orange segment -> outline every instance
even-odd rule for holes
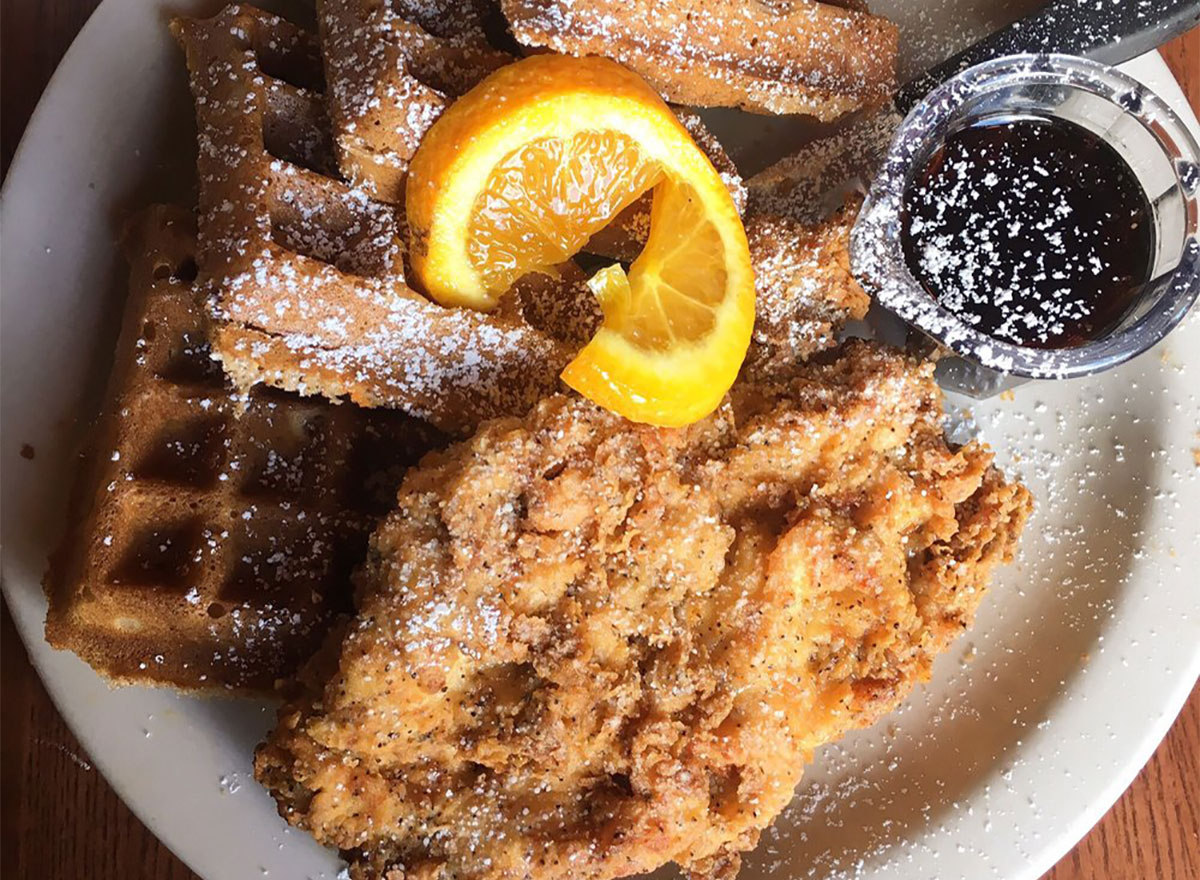
[[[583,131],[567,139],[548,138],[526,145],[500,162],[476,204],[470,221],[473,233],[468,245],[470,258],[489,294],[502,295],[524,272],[552,267],[575,255],[593,234],[658,180],[659,169],[646,161],[627,137],[618,133]]]
[[[648,242],[627,275],[617,266],[601,271],[592,282],[606,317],[600,331],[563,373],[563,380],[584,395],[629,418],[661,425],[682,425],[699,419],[716,407],[735,378],[748,346],[753,323],[754,289],[746,236],[731,196],[715,170],[664,102],[635,74],[607,59],[537,55],[501,69],[456,102],[431,128],[410,166],[406,203],[414,271],[428,293],[442,304],[489,310],[521,275],[557,265],[573,255],[620,211],[652,186],[655,192]]]
[[[697,199],[686,185],[666,181],[655,190],[648,243],[626,276],[618,265],[601,270],[589,283],[604,310],[605,324],[563,372],[562,380],[590,399],[633,420],[666,426],[680,426],[696,421],[714,410],[736,378],[749,343],[754,321],[753,275],[748,261],[725,260],[726,249],[719,228],[695,215]]]

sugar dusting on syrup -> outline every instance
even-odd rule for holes
[[[994,338],[1022,346],[1047,349],[1070,348],[1104,336],[1122,321],[1148,276],[1153,245],[1152,210],[1132,169],[1103,138],[1074,123],[1055,119],[1004,116],[985,118],[951,132],[906,188],[903,205],[902,240],[907,264],[928,292],[966,324]]]

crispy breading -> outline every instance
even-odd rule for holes
[[[471,440],[429,457],[405,478],[395,511],[376,532],[358,584],[359,618],[313,664],[256,759],[256,775],[273,792],[287,820],[346,852],[354,878],[616,878],[677,862],[695,877],[733,876],[740,856],[788,803],[814,748],[886,712],[928,673],[933,658],[971,619],[996,563],[1009,557],[1030,505],[1028,492],[1000,476],[984,446],[948,447],[932,368],[883,347],[853,341],[826,364],[811,364],[779,384],[739,386],[718,413],[687,429],[668,431],[633,424],[578,398],[545,399],[528,418],[491,421]]]

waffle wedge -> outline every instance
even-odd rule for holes
[[[849,321],[864,319],[871,300],[850,272],[849,237],[860,207],[864,181],[869,180],[883,159],[899,118],[889,109],[855,120],[832,134],[812,142],[747,180],[746,230],[755,271],[758,295],[755,328],[742,377],[757,380],[788,373],[799,362],[838,343],[839,333]]]
[[[360,405],[402,408],[452,433],[468,433],[481,419],[522,411],[555,387],[572,350],[517,316],[444,308],[420,296],[405,284],[402,225],[393,208],[344,183],[336,174],[323,101],[323,73],[316,41],[297,26],[253,8],[232,6],[211,19],[176,19],[171,28],[186,52],[199,128],[200,249],[198,258],[201,282],[212,291],[213,346],[227,373],[244,389],[260,382],[299,393],[349,398]]]
[[[328,87],[328,103],[341,174],[375,198],[394,204],[403,204],[405,171],[423,135],[454,97],[461,95],[494,69],[513,60],[513,55],[490,47],[483,28],[487,5],[479,0],[457,3],[447,0],[328,0],[319,4],[320,34]]]
[[[785,216],[803,224],[819,223],[840,207],[848,193],[864,192],[885,160],[894,132],[902,120],[892,107],[886,108],[848,121],[832,133],[814,140],[746,180],[747,211]]]
[[[195,274],[195,232],[190,211],[158,206],[138,217],[127,231],[126,246],[131,263],[130,290],[106,404],[96,426],[75,492],[69,530],[47,573],[47,638],[54,647],[72,650],[114,682],[163,684],[186,690],[266,692],[315,650],[335,615],[350,608],[349,575],[378,516],[388,509],[404,469],[441,438],[433,430],[402,413],[341,406],[272,390],[253,393],[247,401],[235,393],[208,352],[204,315],[191,280]]]
[[[809,114],[825,120],[886,101],[894,91],[898,31],[891,22],[845,5],[807,0],[679,0],[670,4],[647,0],[501,0],[515,37],[523,44],[575,55],[599,54],[617,59],[642,75],[670,101],[691,106],[730,106],[767,114]]]

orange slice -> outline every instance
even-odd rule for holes
[[[406,196],[413,268],[425,291],[444,305],[490,310],[515,280],[532,271],[546,270],[572,256],[619,212],[649,188],[655,187],[649,239],[626,276],[619,266],[603,270],[591,283],[604,311],[604,325],[562,374],[566,384],[627,418],[660,425],[686,425],[713,411],[732,383],[748,348],[754,317],[754,287],[746,236],[732,198],[713,166],[659,96],[637,75],[607,59],[537,55],[501,69],[453,104],[430,129],[411,163]]]

